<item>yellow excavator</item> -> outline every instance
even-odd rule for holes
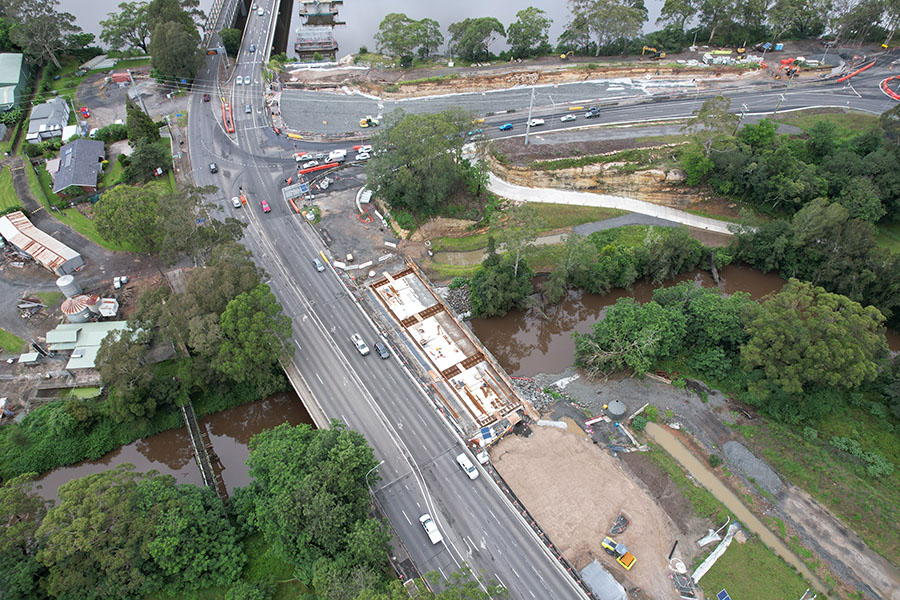
[[[559,56],[560,60],[568,60],[570,57],[574,55],[574,51],[571,50]]]
[[[642,52],[640,60],[644,60],[646,52],[652,53],[646,57],[650,60],[660,60],[666,58],[666,54],[664,51],[660,51],[655,48],[647,46],[643,46]]]

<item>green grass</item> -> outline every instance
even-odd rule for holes
[[[685,212],[699,216],[713,219],[721,221],[737,223],[741,220],[737,217],[732,217],[696,209],[684,208]]]
[[[707,489],[692,482],[687,476],[683,469],[672,456],[658,446],[651,443],[649,457],[655,464],[665,471],[691,505],[696,515],[719,523],[724,522],[730,513]]]
[[[71,388],[61,395],[63,397],[76,398],[80,399],[93,398],[99,396],[101,392],[101,387],[84,387],[82,388]]]
[[[8,167],[4,168],[0,166],[0,211],[11,208],[21,208],[21,204],[15,192],[13,184],[11,171]]]
[[[43,291],[41,292],[29,292],[25,294],[26,296],[39,298],[48,309],[54,307],[63,299],[64,295],[62,292],[52,291]]]
[[[783,114],[777,118],[777,122],[797,127],[808,133],[817,121],[826,121],[832,123],[835,127],[835,134],[839,140],[845,140],[868,130],[878,124],[878,117],[869,113],[855,112],[839,112],[820,114],[813,112],[799,111]]]
[[[468,278],[474,275],[481,264],[465,265],[453,265],[431,261],[424,264],[426,268],[441,278],[463,277]]]
[[[573,227],[577,225],[599,221],[627,214],[625,211],[615,209],[557,204],[534,203],[529,205],[534,208],[536,214],[544,223],[540,230],[541,232]],[[477,233],[468,236],[458,237],[440,237],[432,240],[432,250],[436,252],[441,251],[452,251],[459,252],[476,250],[487,247],[488,233]]]
[[[412,85],[424,83],[429,83],[443,81],[447,81],[458,78],[460,76],[456,74],[451,74],[447,75],[440,75],[416,79],[411,80],[399,81],[397,85],[403,86],[404,85]]]
[[[100,183],[100,188],[106,188],[121,182],[124,172],[124,168],[118,160],[113,160],[108,163],[106,169],[101,178]]]
[[[528,264],[536,273],[548,273],[559,264],[565,252],[565,246],[561,244],[547,245],[536,246],[530,249],[527,256]]]
[[[660,145],[675,144],[683,144],[688,142],[689,138],[687,134],[672,134],[668,135],[648,136],[634,138],[637,143],[651,143]]]
[[[534,161],[529,165],[530,169],[549,171],[581,167],[594,164],[602,164],[614,162],[622,162],[639,167],[647,166],[655,161],[655,154],[652,150],[644,149],[630,149],[608,154],[580,156],[550,160]]]
[[[139,57],[137,58],[124,58],[117,61],[114,67],[115,69],[128,68],[134,68],[142,66],[149,66],[151,63],[151,57]]]
[[[32,169],[26,166],[26,172],[32,192],[48,213],[77,232],[103,247],[113,251],[136,252],[137,250],[133,245],[116,243],[105,239],[99,234],[93,221],[89,219],[75,208],[68,208],[61,210],[51,209],[48,197],[57,198],[50,190],[50,178],[45,169],[40,167],[37,177]]]
[[[17,336],[2,329],[0,329],[0,347],[10,353],[17,353],[22,351],[25,341]]]
[[[742,600],[770,600],[776,598],[793,599],[800,598],[809,585],[792,568],[757,538],[753,537],[742,543],[733,542],[699,583],[707,598],[714,598],[721,589],[726,589],[731,597]]]
[[[900,253],[900,222],[896,223],[890,223],[878,225],[878,234],[876,241],[878,245],[887,248],[894,253]]]
[[[810,425],[819,432],[818,439],[810,441],[801,436],[798,429],[763,420],[753,421],[757,425],[733,428],[745,438],[747,445],[765,460],[787,480],[808,492],[857,533],[873,549],[895,563],[900,555],[900,530],[884,524],[900,522],[900,468],[887,478],[874,478],[867,475],[861,462],[830,446],[828,442],[833,435],[855,438],[865,451],[879,453],[896,465],[900,464],[900,438],[896,433],[897,424],[891,420],[874,416],[861,407],[845,407]]]

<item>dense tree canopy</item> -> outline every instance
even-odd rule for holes
[[[522,58],[535,55],[548,53],[550,49],[548,33],[552,21],[543,10],[533,7],[528,7],[516,12],[517,20],[509,25],[507,32],[507,39],[512,55],[517,58]]]
[[[432,19],[426,18],[418,21],[410,18],[403,13],[389,13],[384,17],[375,36],[377,48],[381,53],[402,57],[410,57],[417,52],[421,57],[426,57],[435,52],[443,43],[444,39],[438,23]]]
[[[100,21],[101,29],[100,39],[114,49],[138,49],[145,53],[149,53],[149,44],[151,32],[147,7],[147,3],[142,1],[134,2],[120,2],[117,11],[108,13],[108,19]]]
[[[199,49],[199,36],[195,29],[187,29],[180,23],[171,21],[161,23],[154,28],[150,46],[151,65],[161,78],[170,82],[185,80],[189,81],[193,79],[202,63],[203,56]]]
[[[373,144],[377,151],[365,167],[371,187],[396,210],[403,210],[418,215],[432,215],[454,196],[467,190],[474,194],[480,193],[486,178],[483,168],[473,164],[463,156],[462,148],[465,142],[465,133],[471,126],[471,115],[455,107],[438,113],[408,114],[398,111],[391,113],[373,138]]]
[[[242,38],[242,32],[240,29],[232,28],[226,28],[219,31],[219,34],[227,54],[232,57],[236,57],[239,51]]]
[[[52,62],[57,68],[61,66],[57,55],[72,46],[72,36],[81,32],[81,28],[75,25],[75,17],[69,13],[57,11],[59,0],[8,0],[4,5],[5,16],[14,26],[9,29],[10,41],[21,48],[31,61],[41,64]]]
[[[876,308],[863,306],[841,295],[829,293],[819,287],[792,278],[781,292],[761,304],[747,316],[746,327],[749,338],[741,351],[742,363],[747,370],[759,369],[764,375],[767,384],[798,396],[812,387],[854,388],[875,378],[878,373],[878,361],[888,353],[883,329],[884,318]],[[763,394],[765,389],[756,386]]]
[[[450,53],[464,60],[473,61],[489,60],[491,56],[490,45],[496,38],[496,36],[505,37],[506,32],[502,24],[495,17],[481,17],[477,18],[467,18],[462,21],[451,24],[448,28],[450,36]]]
[[[126,101],[126,125],[128,133],[128,138],[132,146],[136,146],[140,143],[154,143],[160,139],[159,128],[150,116],[134,101],[130,97]]]
[[[49,503],[39,496],[32,488],[33,478],[29,475],[23,475],[4,481],[0,486],[0,587],[3,591],[3,597],[15,600],[27,600],[43,597],[37,586],[36,580],[43,568],[35,559],[39,543],[37,531],[47,511]]]
[[[578,31],[581,36],[592,38],[596,41],[595,54],[599,55],[602,48],[607,47],[615,43],[624,43],[628,40],[638,35],[644,22],[647,17],[643,2],[636,2],[629,0],[569,0],[569,4],[572,15],[572,20],[569,26],[569,30]]]

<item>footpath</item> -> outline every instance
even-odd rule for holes
[[[488,189],[502,197],[517,201],[550,203],[612,208],[650,216],[704,230],[731,235],[726,222],[696,215],[677,209],[629,198],[604,194],[548,188],[532,188],[509,183],[490,173],[489,178]]]

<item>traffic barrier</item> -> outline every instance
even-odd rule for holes
[[[896,100],[900,101],[900,95],[888,88],[887,83],[894,79],[900,79],[900,76],[893,76],[885,79],[881,82],[880,86],[883,92],[890,97]]]
[[[331,162],[333,163],[328,163],[305,169],[298,170],[298,174],[304,174],[335,167],[339,166],[340,163],[336,162]]]
[[[226,103],[223,103],[222,111],[223,113],[223,121],[225,129],[229,133],[234,133],[235,129],[233,123],[230,104]]]
[[[289,202],[293,208],[295,212],[295,213],[299,214],[301,212],[295,203],[293,198],[289,198]]]
[[[858,74],[874,66],[876,62],[873,60],[872,62],[849,74],[837,79],[837,82],[843,82],[848,80]]]

